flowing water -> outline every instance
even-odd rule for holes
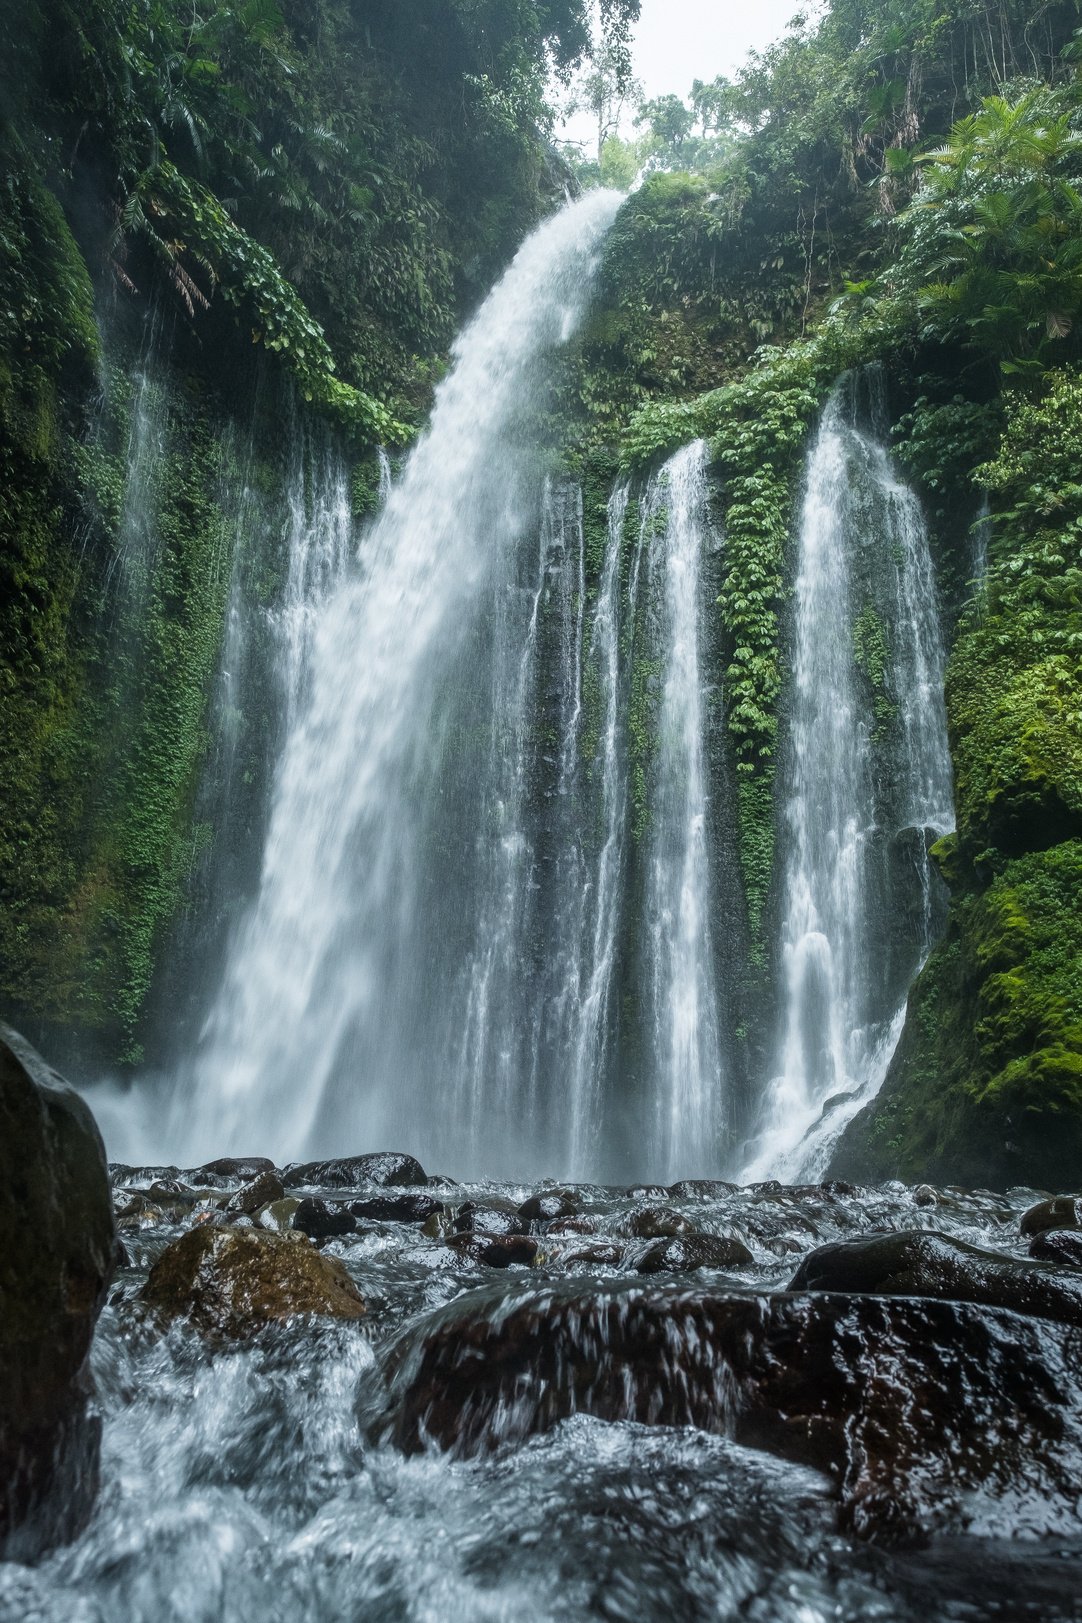
[[[809,453],[799,531],[788,742],[782,771],[784,891],[779,955],[782,1009],[775,1076],[767,1089],[746,1177],[813,1175],[822,1171],[837,1133],[881,1084],[900,1032],[907,989],[939,929],[940,887],[931,871],[925,844],[953,828],[952,784],[943,695],[943,651],[935,581],[920,504],[898,477],[883,442],[883,427],[852,377],[835,387]]]
[[[104,1424],[103,1478],[97,1509],[81,1538],[32,1567],[0,1562],[0,1618],[6,1623],[327,1623],[349,1618],[404,1623],[543,1623],[593,1618],[659,1623],[752,1619],[762,1623],[961,1623],[995,1619],[1066,1623],[1076,1618],[1082,1551],[1076,1509],[1023,1476],[1007,1494],[993,1488],[967,1496],[963,1512],[924,1548],[883,1549],[838,1530],[837,1484],[824,1474],[734,1441],[728,1423],[701,1428],[578,1415],[475,1460],[431,1450],[407,1458],[371,1424],[387,1405],[401,1358],[453,1304],[492,1313],[548,1290],[580,1295],[584,1310],[612,1293],[673,1289],[636,1271],[651,1242],[632,1237],[644,1209],[663,1210],[704,1234],[741,1234],[753,1256],[744,1266],[697,1273],[695,1286],[722,1297],[762,1295],[783,1287],[810,1246],[892,1228],[928,1228],[1020,1255],[1017,1217],[1027,1198],[941,1192],[931,1208],[903,1190],[686,1188],[673,1196],[582,1186],[571,1191],[579,1211],[577,1232],[551,1225],[537,1266],[500,1274],[403,1221],[368,1221],[325,1248],[343,1260],[369,1302],[368,1318],[351,1325],[296,1321],[232,1346],[205,1340],[181,1321],[165,1332],[146,1320],[136,1300],[150,1262],[225,1191],[182,1193],[199,1175],[163,1184],[169,1169],[116,1168],[113,1182],[129,1259],[98,1327],[93,1360]],[[504,1213],[530,1192],[524,1185],[433,1189],[456,1212],[471,1201]],[[655,1379],[699,1353],[676,1317]],[[591,1350],[588,1372],[603,1377],[616,1356],[603,1342]],[[938,1515],[934,1489],[916,1484]]]
[[[711,872],[712,834],[704,737],[705,680],[702,660],[703,612],[700,569],[706,540],[706,444],[698,441],[675,454],[645,495],[643,521],[652,538],[646,562],[655,628],[652,642],[659,655],[660,702],[655,722],[657,740],[650,797],[645,896],[640,929],[645,950],[653,1066],[649,1079],[657,1113],[652,1127],[653,1163],[670,1179],[716,1173],[723,1142],[726,1085],[716,993],[711,917],[715,900]]]

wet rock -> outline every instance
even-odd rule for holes
[[[478,1292],[448,1305],[390,1355],[389,1413],[382,1429],[408,1454],[435,1445],[465,1459],[545,1431],[573,1413],[666,1426],[696,1426],[829,1472],[838,1488],[841,1527],[864,1537],[899,1541],[968,1522],[980,1493],[983,1521],[992,1524],[996,1499],[1002,1500],[1001,1529],[1012,1532],[1023,1506],[1032,1526],[1074,1527],[1080,1501],[1079,1463],[1082,1446],[1082,1336],[1074,1330],[954,1302],[869,1297],[720,1295],[686,1289],[567,1283],[511,1292]]]
[[[443,1238],[453,1232],[453,1220],[451,1212],[445,1207],[441,1206],[438,1210],[430,1214],[423,1224],[421,1230],[422,1235],[429,1238]]]
[[[679,1181],[670,1186],[667,1192],[672,1198],[683,1199],[695,1198],[706,1199],[719,1199],[739,1192],[739,1186],[722,1180],[704,1179],[688,1179]]]
[[[266,1206],[260,1211],[258,1219],[261,1226],[276,1232],[290,1232],[293,1227],[293,1217],[302,1202],[295,1197],[285,1197]]]
[[[428,1218],[442,1209],[442,1203],[429,1195],[420,1194],[397,1196],[386,1196],[350,1202],[348,1209],[354,1217],[361,1220],[424,1223]]]
[[[144,1192],[149,1200],[162,1204],[195,1205],[200,1196],[177,1178],[158,1178]]]
[[[498,1235],[488,1235],[483,1233],[449,1234],[445,1243],[461,1257],[477,1261],[491,1267],[504,1268],[511,1266],[531,1266],[537,1258],[539,1248],[537,1239],[522,1234]]]
[[[566,1191],[550,1191],[529,1198],[518,1207],[518,1216],[525,1222],[548,1222],[555,1219],[575,1217],[580,1209],[578,1200]]]
[[[1026,1211],[1020,1219],[1020,1231],[1025,1236],[1032,1236],[1054,1229],[1082,1229],[1082,1201],[1072,1196],[1060,1196],[1040,1202]]]
[[[382,1186],[423,1186],[427,1184],[426,1173],[413,1156],[397,1152],[379,1152],[372,1154],[293,1165],[283,1171],[283,1182],[287,1188],[302,1187],[348,1188],[370,1183]]]
[[[99,1479],[100,1421],[92,1411],[88,1359],[94,1327],[114,1269],[117,1243],[105,1151],[92,1114],[83,1101],[22,1037],[0,1025],[0,1335],[0,1556],[25,1561],[76,1535],[90,1515]]]
[[[356,1231],[356,1220],[349,1210],[341,1206],[329,1204],[317,1198],[308,1197],[300,1201],[293,1215],[291,1228],[314,1239],[332,1238]]]
[[[168,1317],[185,1316],[198,1330],[231,1338],[245,1338],[269,1323],[282,1322],[299,1314],[353,1320],[365,1313],[365,1302],[342,1262],[321,1254],[306,1237],[280,1235],[257,1227],[236,1228],[207,1225],[191,1230],[167,1247],[152,1268],[141,1298],[148,1307]]]
[[[556,1219],[548,1223],[546,1230],[546,1239],[557,1236],[574,1235],[591,1235],[598,1232],[598,1224],[596,1220],[581,1216],[570,1216]]]
[[[704,1267],[722,1269],[746,1266],[754,1262],[753,1254],[743,1242],[737,1238],[693,1233],[665,1240],[651,1247],[637,1264],[637,1271],[642,1274],[654,1274],[662,1272],[691,1272]]]
[[[939,1197],[935,1189],[928,1185],[920,1185],[913,1189],[913,1201],[919,1207],[928,1208],[939,1204]]]
[[[694,1232],[694,1225],[687,1219],[678,1213],[658,1208],[646,1208],[631,1215],[627,1222],[627,1231],[635,1237],[647,1239],[670,1238],[681,1235],[688,1235]]]
[[[989,1252],[936,1232],[906,1231],[825,1245],[809,1254],[792,1279],[789,1290],[833,1291],[922,1296],[978,1304],[1073,1325],[1082,1325],[1082,1281],[1043,1264],[1030,1264]]]
[[[263,1207],[283,1199],[284,1189],[278,1174],[272,1169],[261,1173],[231,1196],[221,1209],[228,1214],[253,1214]]]
[[[1040,1261],[1059,1263],[1082,1269],[1082,1232],[1075,1230],[1050,1230],[1035,1236],[1029,1247],[1029,1256]]]
[[[272,1173],[276,1171],[273,1161],[263,1157],[225,1157],[209,1162],[185,1175],[192,1184],[210,1184],[216,1181],[235,1183],[248,1182],[264,1173]]]
[[[496,1236],[518,1235],[525,1232],[525,1223],[518,1213],[466,1203],[455,1214],[452,1224],[453,1232],[457,1234],[475,1233]]]
[[[617,1244],[598,1240],[592,1243],[585,1243],[581,1241],[559,1242],[550,1246],[549,1234],[545,1236],[543,1260],[563,1266],[580,1265],[608,1269],[623,1267],[625,1256],[623,1248]]]
[[[668,1197],[669,1191],[666,1186],[654,1185],[642,1185],[630,1186],[623,1191],[625,1197],[633,1199],[655,1199]]]

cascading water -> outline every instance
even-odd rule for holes
[[[671,1179],[717,1172],[723,1130],[725,1083],[710,920],[712,897],[710,812],[704,746],[702,644],[701,561],[706,534],[706,444],[699,440],[676,453],[645,492],[642,524],[649,539],[646,562],[653,646],[660,685],[641,937],[646,958],[643,980],[648,987],[654,1121],[652,1159]]]
[[[880,438],[862,428],[858,381],[847,377],[834,389],[810,452],[800,526],[789,738],[782,779],[786,860],[781,935],[782,1015],[776,1076],[767,1089],[759,1129],[744,1176],[810,1177],[821,1172],[837,1134],[880,1085],[899,1036],[909,982],[931,948],[937,924],[937,886],[926,855],[927,831],[942,835],[953,826],[952,786],[943,697],[943,655],[934,576],[919,502],[899,480]]]
[[[485,1089],[460,1120],[462,1022],[448,993],[477,951],[472,879],[481,865],[513,864],[518,831],[508,798],[477,793],[496,727],[506,736],[514,715],[493,714],[483,698],[508,667],[497,609],[529,661],[530,591],[521,587],[523,540],[535,532],[541,477],[529,417],[543,396],[546,355],[569,337],[585,306],[599,248],[620,198],[594,191],[536,231],[456,346],[456,365],[438,393],[433,419],[352,568],[315,616],[304,696],[279,762],[258,898],[238,932],[192,1076],[179,1079],[171,1131],[192,1156],[253,1143],[280,1156],[339,1146],[347,1133],[369,1142],[404,1135],[425,1154],[484,1156],[494,1147],[474,1112],[488,1107]],[[504,1032],[490,1031],[497,1064],[503,1064]]]

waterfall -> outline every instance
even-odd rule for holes
[[[258,894],[237,932],[191,1075],[178,1078],[170,1132],[190,1157],[255,1147],[280,1157],[402,1138],[425,1155],[479,1158],[494,1147],[482,1118],[492,1099],[485,1078],[509,1073],[520,1035],[495,1018],[483,1021],[487,1058],[463,1051],[479,1021],[457,1005],[464,979],[474,1003],[496,994],[484,975],[485,933],[500,920],[492,898],[501,888],[512,916],[530,894],[518,764],[527,761],[526,740],[515,736],[515,707],[534,682],[536,637],[549,637],[546,563],[531,576],[526,544],[536,534],[542,484],[533,415],[543,403],[547,355],[570,337],[584,309],[599,249],[620,199],[593,191],[536,231],[456,345],[453,369],[438,391],[433,418],[360,550],[333,588],[302,616],[307,647],[298,699],[276,772]],[[567,555],[568,515],[542,523],[542,553]],[[517,1100],[518,1142],[536,1145],[542,1129]],[[311,606],[307,572],[316,558],[298,562],[299,602]],[[552,769],[566,790],[579,766],[568,757]],[[576,621],[583,604],[581,579],[572,596]],[[506,711],[491,708],[495,693],[511,701]],[[495,794],[489,763],[496,759],[501,777]]]
[[[836,386],[822,417],[808,460],[800,525],[788,742],[781,775],[784,865],[779,959],[782,1007],[775,1076],[768,1086],[745,1177],[806,1177],[821,1171],[837,1134],[881,1084],[901,1030],[907,988],[935,940],[941,889],[926,856],[927,840],[953,827],[952,785],[943,696],[943,652],[934,576],[919,502],[896,474],[880,433],[866,429],[858,381],[847,377]]]
[[[655,1118],[653,1158],[671,1179],[717,1172],[723,1126],[724,1079],[711,924],[712,898],[710,811],[704,750],[701,565],[706,538],[706,445],[699,440],[676,453],[648,488],[642,506],[654,655],[659,690],[647,844],[645,896],[641,929],[645,953]]]

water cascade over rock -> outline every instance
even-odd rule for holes
[[[943,695],[943,654],[936,589],[923,517],[916,496],[900,480],[883,442],[886,423],[874,373],[868,378],[843,377],[831,396],[810,449],[799,530],[789,729],[781,777],[784,814],[780,842],[784,865],[779,964],[781,1010],[776,1073],[766,1090],[747,1176],[812,1177],[825,1166],[830,1147],[845,1123],[880,1087],[899,1035],[908,987],[935,939],[940,923],[940,888],[925,854],[928,842],[953,828],[952,784]]]
[[[382,464],[380,513],[357,543],[342,466],[331,452],[300,444],[286,488],[280,594],[271,610],[247,607],[243,558],[236,564],[220,697],[217,827],[241,820],[263,836],[261,872],[239,860],[210,886],[220,941],[234,897],[252,896],[221,961],[208,949],[216,989],[194,1062],[180,1067],[164,1150],[193,1162],[224,1151],[292,1158],[395,1144],[453,1172],[608,1179],[818,1175],[842,1127],[880,1085],[899,1033],[907,992],[940,927],[941,897],[926,846],[953,825],[937,594],[922,512],[885,450],[886,416],[875,373],[840,381],[811,444],[797,541],[791,664],[779,778],[777,938],[764,1018],[775,1040],[748,1046],[741,987],[746,961],[715,597],[725,562],[702,441],[683,447],[646,478],[616,481],[603,524],[585,522],[581,487],[546,461],[544,418],[553,357],[581,319],[616,198],[593,193],[536,231],[459,341],[429,428],[395,484]],[[257,807],[231,754],[231,717],[257,710],[266,690],[269,796]]]

